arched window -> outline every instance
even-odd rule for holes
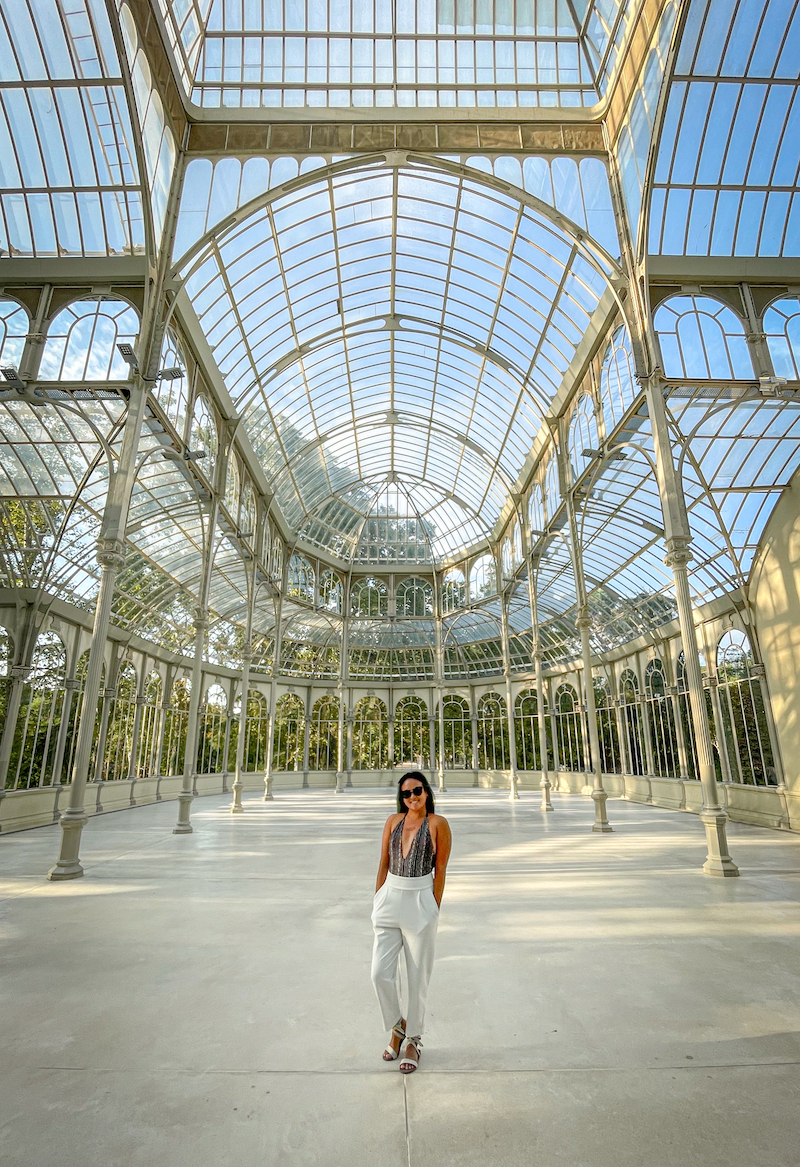
[[[444,576],[442,582],[442,612],[446,615],[464,606],[466,599],[466,587],[464,573],[457,569],[450,569]]]
[[[200,712],[197,757],[197,773],[202,774],[214,774],[223,772],[226,768],[224,753],[227,717],[227,697],[221,685],[214,683],[207,689]]]
[[[412,577],[401,581],[397,588],[396,597],[396,608],[398,616],[419,617],[433,615],[433,592],[431,584],[427,581],[419,578]]]
[[[234,525],[238,525],[239,500],[240,496],[240,473],[235,455],[231,452],[228,463],[226,477],[224,502],[230,516],[233,521]]]
[[[571,684],[565,683],[558,687],[554,695],[554,708],[556,728],[559,769],[575,772],[583,771],[585,767],[582,714],[580,703],[576,689]]]
[[[300,555],[293,555],[289,561],[287,573],[287,595],[306,601],[308,604],[313,604],[315,596],[315,573],[313,567],[305,557]]]
[[[309,769],[317,771],[336,771],[338,758],[339,712],[339,703],[334,697],[325,696],[318,699],[313,706],[309,734]]]
[[[688,755],[689,778],[699,779],[699,770],[694,722],[688,690],[688,680],[684,654],[682,650],[678,657],[676,671],[679,710],[684,739]],[[719,747],[715,713],[710,689],[704,686],[704,694],[713,750],[716,778],[721,781],[723,777],[722,764]],[[705,662],[701,659],[701,663],[705,673]]]
[[[352,765],[354,770],[384,770],[388,764],[388,719],[386,707],[383,701],[373,696],[368,696],[361,699],[355,707],[354,713],[352,747]]]
[[[0,300],[0,361],[4,365],[12,365],[18,368],[23,354],[26,334],[29,330],[29,316],[23,307],[15,301],[5,300]]]
[[[511,536],[513,562],[515,567],[522,563],[523,558],[521,529],[517,521],[515,520],[512,527]]]
[[[663,777],[678,777],[680,770],[677,741],[672,701],[668,694],[664,667],[660,659],[656,658],[648,663],[645,672],[645,690],[649,720],[649,729],[654,768],[657,775]]]
[[[503,541],[501,547],[501,561],[502,573],[504,580],[512,579],[514,573],[513,552],[513,546],[510,538],[506,537]]]
[[[178,678],[173,683],[168,705],[166,707],[164,745],[162,760],[162,774],[167,775],[182,775],[184,768],[184,764],[189,707],[191,695],[191,682],[186,678]]]
[[[634,368],[630,342],[626,328],[622,326],[615,331],[605,353],[600,374],[600,388],[606,435],[613,431],[632,404],[636,394],[633,373]]]
[[[129,768],[132,751],[132,740],[137,690],[137,674],[131,662],[124,662],[119,669],[115,694],[111,700],[109,712],[103,764],[100,776],[106,781],[125,779],[129,776]]]
[[[442,716],[444,736],[444,749],[438,741],[439,724],[437,715],[436,731],[438,752],[443,756],[445,769],[471,769],[473,765],[472,752],[472,724],[469,705],[465,699],[457,695],[445,695],[442,700]]]
[[[199,394],[195,397],[189,439],[189,446],[192,451],[205,453],[205,457],[199,464],[203,474],[208,481],[213,484],[218,448],[218,438],[216,422],[210,407],[204,395]]]
[[[660,304],[655,313],[654,324],[660,343],[664,370],[666,377],[712,379],[753,379],[754,373],[742,322],[730,308],[718,301],[707,296],[677,295]]]
[[[394,735],[394,764],[412,763],[418,766],[427,766],[430,752],[430,740],[427,705],[421,698],[411,696],[401,699],[397,704],[395,712]]]
[[[600,445],[594,401],[590,394],[584,393],[580,399],[570,421],[569,438],[569,455],[574,478],[578,479],[591,463],[592,455],[584,452],[590,450],[598,451]]]
[[[637,677],[631,669],[625,669],[620,678],[620,698],[622,702],[622,717],[624,737],[624,748],[627,773],[634,775],[643,775],[645,771],[644,756],[644,736],[641,709],[639,703],[639,686]]]
[[[122,35],[131,74],[135,104],[142,132],[142,141],[153,219],[153,226],[156,244],[160,242],[177,151],[174,136],[168,122],[159,92],[153,83],[148,58],[144,48],[140,43],[135,22],[127,4],[120,4],[119,9]]]
[[[622,769],[616,721],[612,705],[612,698],[608,684],[603,678],[594,678],[595,700],[602,773],[620,773]]]
[[[538,717],[538,699],[535,691],[530,689],[522,692],[517,696],[515,703],[515,729],[518,767],[526,771],[541,771],[540,739]],[[548,754],[552,753],[548,734]]]
[[[486,554],[475,561],[471,566],[469,581],[471,602],[476,602],[482,598],[496,594],[497,586],[496,567],[494,558],[491,554]]]
[[[538,482],[533,485],[529,499],[528,510],[529,523],[531,535],[531,542],[535,542],[538,537],[536,533],[544,531],[546,524],[542,486]]]
[[[60,311],[49,326],[39,371],[39,380],[94,381],[127,380],[130,376],[130,368],[117,351],[117,345],[124,342],[135,345],[139,329],[139,316],[128,303],[118,300],[83,299],[74,302]]]
[[[241,497],[239,524],[241,536],[250,539],[254,538],[256,525],[257,509],[255,494],[251,483],[246,481]]]
[[[158,753],[160,738],[159,732],[160,708],[163,685],[161,675],[154,669],[146,678],[143,691],[144,703],[141,713],[139,740],[136,758],[135,774],[137,778],[143,778],[157,776],[159,761]]]
[[[479,768],[489,770],[506,770],[509,766],[509,747],[508,724],[505,699],[498,694],[489,692],[480,698],[477,709],[478,725]]]
[[[544,489],[546,517],[548,524],[551,524],[561,503],[561,493],[559,479],[557,459],[554,453],[550,455],[544,474]]]
[[[717,652],[717,677],[722,728],[732,781],[753,785],[777,785],[778,781],[770,739],[760,670],[754,664],[752,649],[748,637],[741,630],[729,630],[719,641]]]
[[[248,695],[243,762],[244,771],[252,773],[265,769],[269,728],[269,719],[266,698],[256,690],[250,690]],[[230,751],[234,751],[237,745],[238,725],[232,725]],[[239,702],[239,716],[241,716],[241,702]]]
[[[272,540],[272,573],[273,579],[280,582],[283,577],[284,553],[284,547],[282,542],[277,535]]]
[[[329,569],[322,572],[320,579],[320,600],[322,608],[335,613],[341,613],[343,604],[343,587],[341,579],[337,573]]]
[[[800,380],[800,298],[790,298],[774,302],[764,314],[763,324],[771,357],[776,375],[791,380]]]
[[[388,590],[384,581],[374,577],[366,577],[356,581],[351,588],[351,615],[366,617],[383,616],[388,613]]]
[[[158,379],[154,387],[154,393],[165,414],[181,438],[185,435],[189,396],[189,387],[185,361],[176,337],[172,331],[168,330],[163,343],[161,355],[161,369],[182,369],[182,375],[178,377]]]
[[[6,788],[19,789],[51,785],[61,779],[54,772],[57,763],[56,750],[64,703],[65,685],[66,653],[60,637],[54,632],[39,633],[31,661],[30,673],[23,687],[6,783]]]
[[[305,713],[303,702],[296,694],[285,694],[276,702],[273,743],[273,771],[297,771],[303,768]]]

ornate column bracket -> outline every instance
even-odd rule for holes
[[[124,550],[124,543],[117,539],[99,539],[96,546],[96,561],[102,568],[112,568],[118,571],[122,569],[125,561]]]

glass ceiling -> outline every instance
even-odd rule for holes
[[[158,0],[178,76],[188,98],[199,106],[232,108],[285,107],[424,108],[541,106],[588,107],[595,105],[605,91],[627,29],[629,4],[620,0],[367,0]]]
[[[618,266],[608,181],[599,159],[508,157],[380,161],[263,158],[195,160],[187,178],[173,261],[291,535],[357,567],[430,565],[484,546],[542,444],[553,398],[574,388],[564,377]],[[628,29],[628,5],[546,2],[394,4],[388,25],[382,0],[366,5],[162,1],[187,93],[207,105],[361,106],[592,105],[604,91]],[[0,0],[0,248],[3,256],[65,257],[155,253],[178,152],[130,10],[94,0]],[[677,58],[659,46],[659,68],[672,63],[649,212],[650,251],[678,255],[797,255],[800,239],[798,189],[800,0],[692,0]],[[656,311],[666,375],[668,418],[685,485],[695,553],[690,575],[695,598],[707,602],[745,584],[771,509],[800,466],[800,409],[792,398],[762,397],[750,362],[744,309],[720,344],[702,332],[722,311],[688,290]],[[112,384],[127,375],[120,361],[93,366],[85,339],[104,290],[68,309],[78,319],[70,345],[53,324],[39,375],[45,403],[35,406],[0,392],[0,566],[7,586],[42,587],[88,608],[99,576],[92,554],[108,485],[103,443],[116,455],[124,403]],[[631,391],[614,419],[625,459],[581,470],[579,525],[597,651],[624,643],[674,617],[648,417]],[[203,470],[156,456],[168,439],[154,403],[146,420],[141,453],[153,452],[137,480],[114,619],[175,649],[188,645],[207,531]],[[575,591],[556,480],[549,478],[548,535],[537,544],[532,565],[549,663],[576,655]],[[354,676],[432,675],[433,623],[368,619],[353,627]],[[490,676],[502,667],[499,599],[492,595],[442,621],[448,676]],[[235,659],[247,608],[248,579],[241,545],[216,531],[208,659]],[[338,617],[320,618],[287,597],[285,654],[298,675],[338,676]],[[777,372],[794,380],[800,363],[795,287],[768,339]],[[516,666],[530,668],[530,612],[525,578],[511,583],[509,649]],[[3,360],[19,363],[32,320],[20,305],[5,302],[0,317]],[[269,637],[274,617],[266,591],[256,611],[255,632]],[[121,300],[115,309],[134,320],[114,338],[133,340],[137,314]],[[648,110],[656,110],[661,71],[651,73]],[[649,143],[655,113],[638,141]]]
[[[287,521],[314,543],[347,557],[355,554],[360,531],[357,516],[369,514],[368,500],[381,480],[401,483],[409,507],[423,525],[435,562],[490,534],[516,481],[598,303],[615,264],[597,246],[592,251],[534,206],[486,187],[462,167],[432,162],[391,167],[385,164],[340,166],[288,194],[272,198],[217,237],[199,243],[175,267],[185,275],[190,301]],[[361,542],[357,559],[371,561]]]
[[[73,0],[66,6],[55,0],[0,0],[0,255],[37,256],[130,254],[144,252],[146,235],[142,188],[130,113],[108,13],[101,0]]]
[[[657,160],[651,206],[649,248],[653,254],[682,255],[800,256],[800,197],[797,193],[800,131],[800,0],[771,0],[767,3],[736,3],[731,0],[693,0],[674,70]]]

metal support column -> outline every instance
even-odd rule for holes
[[[593,787],[591,796],[595,804],[595,821],[592,828],[595,833],[610,833],[613,829],[608,822],[606,811],[607,794],[604,789],[602,781],[601,759],[594,688],[591,667],[591,649],[589,633],[592,621],[585,611],[578,617],[577,624],[580,631],[583,666],[583,676],[589,736],[591,768]]]
[[[206,630],[208,626],[205,607],[197,607],[194,619],[195,639],[192,666],[190,702],[187,723],[182,786],[178,798],[178,819],[173,830],[173,834],[188,834],[194,832],[190,820],[190,810],[194,795],[194,778],[197,756],[200,701],[203,673],[202,669]]]
[[[341,679],[337,688],[338,713],[337,742],[336,778],[335,793],[342,793],[344,789],[345,739],[345,689]]]
[[[517,759],[513,696],[510,669],[510,657],[508,627],[508,596],[504,593],[501,597],[501,639],[506,697],[506,706],[509,742],[509,759],[510,763],[509,786],[509,799],[513,801],[519,798],[518,788]]]
[[[235,772],[231,792],[233,797],[230,812],[236,814],[243,813],[242,800],[244,759],[247,719],[247,709],[249,688],[250,668],[252,657],[252,645],[248,642],[243,646],[242,657],[240,711],[236,748]]]
[[[82,876],[84,871],[79,859],[81,833],[88,819],[84,807],[84,802],[93,740],[96,710],[116,579],[124,563],[124,535],[137,468],[136,461],[146,404],[146,387],[138,374],[131,387],[119,461],[115,469],[109,468],[110,480],[98,544],[97,559],[101,572],[85,681],[69,802],[60,819],[62,834],[59,859],[47,875],[50,880],[65,880]]]
[[[656,373],[643,380],[651,422],[656,460],[656,474],[664,519],[666,548],[665,562],[673,574],[689,699],[695,729],[696,747],[704,804],[699,816],[705,828],[708,852],[703,869],[706,874],[726,877],[738,876],[739,871],[729,855],[726,832],[727,815],[719,803],[710,729],[702,683],[702,676],[688,575],[688,563],[692,558],[691,535],[682,487],[675,468],[665,407],[661,377]]]
[[[578,612],[576,623],[580,633],[583,674],[584,704],[587,718],[590,752],[591,796],[595,806],[595,821],[591,829],[598,833],[610,833],[612,829],[608,821],[606,809],[607,795],[603,785],[594,687],[591,664],[591,648],[590,637],[591,619],[589,615],[582,550],[576,515],[574,491],[567,489],[568,475],[565,450],[560,442],[558,453],[561,473],[562,489],[566,504],[569,529],[569,546],[575,583]]]
[[[275,607],[274,642],[272,675],[270,687],[270,699],[264,781],[265,787],[263,801],[270,801],[274,799],[272,790],[273,780],[274,742],[277,699],[277,675],[280,667],[282,630],[282,594],[277,599]]]

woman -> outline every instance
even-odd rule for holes
[[[386,1029],[391,1029],[390,1040],[383,1053],[384,1061],[397,1060],[404,1039],[407,1044],[399,1067],[402,1073],[413,1073],[418,1065],[427,991],[433,963],[436,933],[451,845],[451,833],[446,819],[434,813],[434,798],[430,785],[422,773],[415,771],[403,774],[398,784],[397,795],[398,813],[390,815],[384,827],[372,918],[375,935],[372,964],[372,977]],[[403,1018],[397,987],[398,958],[402,948],[406,962],[407,1012]]]

